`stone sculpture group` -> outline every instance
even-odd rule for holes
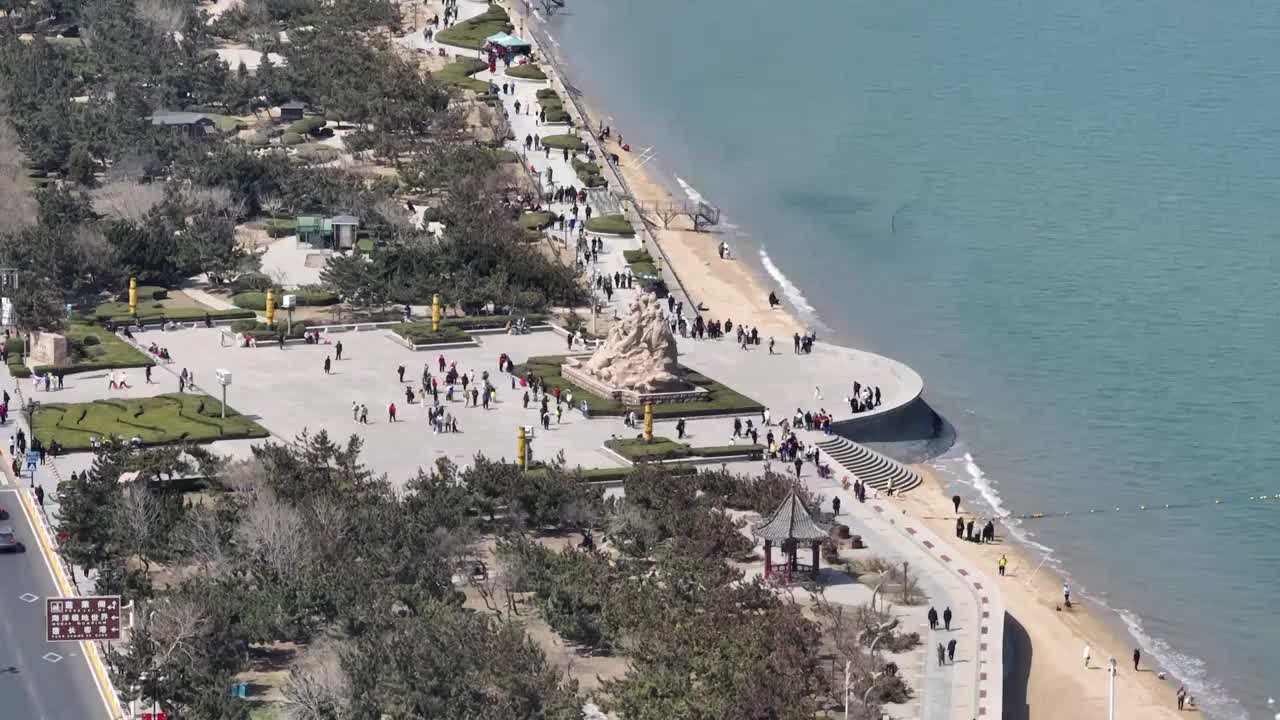
[[[679,376],[676,341],[654,294],[642,294],[631,303],[626,314],[610,331],[604,343],[582,367],[584,372],[609,387],[621,390],[643,393],[655,393],[680,389],[684,385]]]

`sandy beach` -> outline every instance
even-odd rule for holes
[[[1152,719],[1188,717],[1176,709],[1177,680],[1159,680],[1158,671],[1145,656],[1136,674],[1132,666],[1132,643],[1100,616],[1109,611],[1073,594],[1073,608],[1062,608],[1062,579],[1042,566],[1014,540],[997,523],[997,542],[989,544],[970,543],[955,537],[952,496],[929,466],[915,465],[926,482],[901,500],[902,507],[927,525],[967,557],[996,576],[1000,555],[1008,556],[1007,576],[998,583],[1007,607],[1006,641],[1016,648],[1018,662],[1006,667],[1005,717],[1014,720],[1072,720],[1083,717],[1106,718],[1108,697],[1107,660],[1115,656],[1119,669],[1116,680],[1116,714],[1120,717]],[[1083,652],[1087,643],[1091,648],[1090,669],[1084,669]],[[962,503],[960,512],[969,519],[971,510]]]
[[[721,231],[694,232],[690,218],[680,217],[672,221],[670,228],[657,227],[654,231],[655,238],[677,269],[682,284],[706,317],[717,320],[733,319],[734,323],[759,327],[763,335],[776,337],[781,342],[794,333],[807,331],[805,324],[784,305],[770,309],[768,298],[770,291],[776,291],[781,299],[781,291],[771,286],[740,255],[746,248],[731,248],[735,255],[725,260],[718,256],[717,248],[725,238]],[[619,170],[638,202],[645,204],[684,204],[688,199],[675,196],[664,188],[651,171],[641,166],[638,154],[624,151],[618,143],[618,128],[614,128],[614,136],[605,145],[606,151],[620,155]],[[622,139],[631,143],[627,138],[624,132]]]

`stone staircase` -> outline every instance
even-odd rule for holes
[[[891,480],[893,480],[895,493],[900,494],[910,491],[922,483],[922,478],[912,469],[871,449],[843,438],[837,437],[818,442],[818,447],[829,456],[834,463],[848,473],[881,492],[886,491]]]

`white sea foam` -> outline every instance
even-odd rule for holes
[[[1215,720],[1249,720],[1249,714],[1238,701],[1229,696],[1222,686],[1207,676],[1205,661],[1176,651],[1165,639],[1148,635],[1138,614],[1126,609],[1116,610],[1078,584],[1067,571],[1051,548],[1032,539],[1034,534],[1026,529],[1019,519],[1012,517],[993,483],[969,452],[964,452],[962,456],[941,459],[933,464],[935,468],[961,484],[970,486],[1002,521],[1011,536],[1043,555],[1054,571],[1077,587],[1077,594],[1088,597],[1104,608],[1115,610],[1138,645],[1163,668],[1186,685],[1202,708],[1208,708]],[[963,464],[963,473],[953,471],[953,466]]]
[[[1221,685],[1207,676],[1206,663],[1202,660],[1179,652],[1163,639],[1147,633],[1139,616],[1128,609],[1120,609],[1116,611],[1145,654],[1154,658],[1160,666],[1185,685],[1196,699],[1197,706],[1210,712],[1215,720],[1248,720],[1249,714],[1240,702],[1231,697]]]
[[[764,247],[760,247],[759,253],[762,265],[766,271],[778,284],[783,294],[794,308],[802,313],[812,315],[816,312],[814,308],[796,285],[790,281],[772,261]]]
[[[691,202],[698,203],[703,203],[707,201],[700,193],[680,177],[676,175],[676,180]]]

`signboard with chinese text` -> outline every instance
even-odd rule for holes
[[[48,642],[91,640],[119,640],[121,635],[121,605],[119,596],[89,596],[66,598],[46,598],[46,634]]]

